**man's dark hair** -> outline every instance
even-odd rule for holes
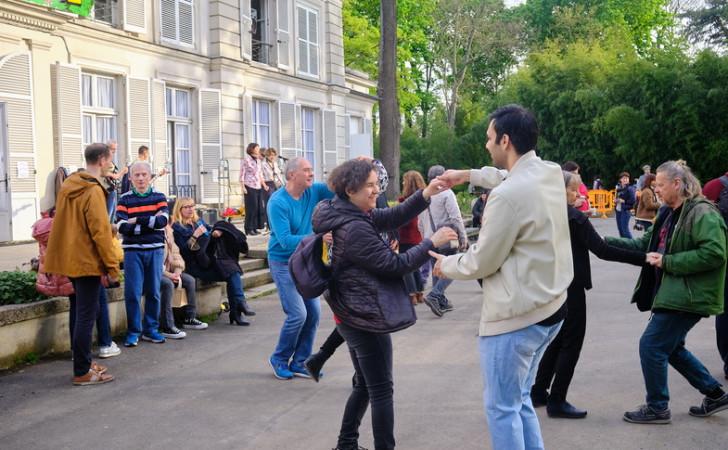
[[[138,149],[138,156],[140,156],[144,155],[148,153],[149,149],[146,145],[141,145]]]
[[[94,143],[87,146],[84,151],[84,157],[87,164],[97,164],[101,158],[110,156],[110,150],[108,144],[98,143]]]
[[[372,171],[376,171],[372,162],[365,160],[353,159],[345,162],[334,168],[328,178],[328,183],[329,189],[336,193],[340,197],[345,199],[349,198],[347,191],[355,192],[361,189],[365,186]]]
[[[530,151],[535,149],[539,132],[537,123],[533,113],[519,105],[513,104],[499,108],[490,115],[489,122],[492,121],[494,129],[496,133],[496,141],[499,143],[504,135],[508,135],[511,142],[519,155],[522,155]]]
[[[562,164],[562,170],[570,172],[574,172],[576,170],[580,170],[580,167],[576,162],[572,161],[568,161]]]

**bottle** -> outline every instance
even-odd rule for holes
[[[203,220],[199,218],[196,224],[198,227],[201,226],[205,226],[205,224]],[[208,232],[206,226],[205,229],[204,235],[207,236],[209,235],[209,230]]]

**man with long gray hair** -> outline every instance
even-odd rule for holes
[[[304,366],[304,361],[311,355],[320,313],[320,298],[305,299],[298,293],[289,272],[288,263],[290,257],[302,239],[313,232],[311,219],[315,206],[322,200],[332,198],[333,194],[324,183],[314,183],[314,171],[310,161],[300,157],[289,160],[285,172],[286,184],[283,189],[279,189],[271,196],[267,207],[268,221],[271,231],[268,247],[268,255],[271,274],[276,285],[286,319],[282,327],[276,349],[268,360],[277,379],[291,379],[295,376],[311,378]]]
[[[686,335],[702,318],[723,313],[723,294],[726,269],[726,225],[716,207],[702,196],[700,183],[684,161],[668,161],[657,167],[655,193],[662,199],[664,205],[658,212],[654,225],[639,239],[607,238],[608,244],[648,252],[649,265],[643,267],[631,301],[642,311],[651,310],[651,317],[639,343],[639,353],[646,390],[646,404],[624,414],[624,421],[641,424],[664,424],[671,422],[671,413],[668,406],[670,400],[667,379],[669,363],[705,396],[700,406],[690,407],[689,414],[698,417],[706,417],[728,408],[728,395],[722,390],[721,385],[695,356],[685,348]]]

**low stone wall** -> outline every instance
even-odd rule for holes
[[[18,359],[30,353],[40,356],[70,351],[69,326],[69,301],[67,297],[58,297],[29,304],[0,306],[0,369],[6,369],[14,365]],[[224,282],[204,285],[197,284],[197,313],[202,316],[218,312],[221,300],[226,296],[226,288]],[[123,288],[107,289],[107,294],[112,335],[117,335],[126,331],[126,315]]]

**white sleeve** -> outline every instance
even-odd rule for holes
[[[508,173],[508,171],[495,168],[495,167],[486,166],[480,169],[472,169],[470,172],[470,184],[489,189],[495,188],[497,186],[504,180]]]

